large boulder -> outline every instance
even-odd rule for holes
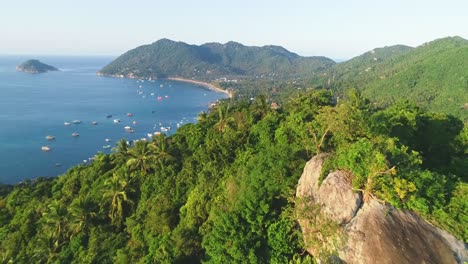
[[[298,213],[297,217],[303,233],[308,252],[323,261],[332,261],[349,263],[462,263],[468,260],[468,248],[466,244],[445,231],[435,227],[413,212],[400,210],[372,199],[363,204],[361,193],[352,190],[350,178],[346,172],[336,171],[328,174],[320,185],[320,177],[322,166],[327,156],[325,153],[314,157],[307,163],[298,185],[296,192]]]

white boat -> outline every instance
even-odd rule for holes
[[[49,135],[45,137],[47,138],[45,139],[49,140],[53,140],[56,138],[53,136]]]
[[[131,130],[131,127],[129,126],[125,126],[124,129],[127,130]]]
[[[132,124],[135,125],[137,124],[137,121],[133,121]]]
[[[73,119],[72,124],[79,124],[82,122],[79,120],[74,120]]]
[[[48,146],[43,146],[42,145],[41,150],[47,152],[51,150],[52,149]]]
[[[150,138],[154,137],[153,136],[153,134],[149,133],[146,135]]]
[[[110,142],[112,140],[107,138],[105,140],[106,142]]]
[[[64,122],[65,127],[66,126],[70,126],[72,124],[68,122]]]
[[[99,124],[95,121],[94,121],[90,124],[95,125]]]
[[[118,119],[114,119],[113,122],[116,123],[120,123],[120,120]]]
[[[103,146],[103,149],[110,149],[111,147],[111,145],[107,145]]]
[[[73,133],[72,134],[73,137],[78,137],[79,135],[79,133],[75,132]]]

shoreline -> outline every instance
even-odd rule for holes
[[[228,91],[227,91],[215,86],[212,84],[200,81],[195,80],[187,79],[176,77],[169,77],[167,78],[162,78],[165,79],[175,81],[177,81],[189,83],[199,85],[209,89],[217,92],[224,93],[230,98],[232,98],[232,94]]]
[[[228,98],[232,98],[232,93],[228,91],[222,89],[212,84],[206,82],[189,79],[182,78],[178,77],[169,77],[165,78],[154,78],[157,79],[164,80],[168,80],[184,82],[194,84],[205,87],[206,88],[213,91],[222,93],[227,94]],[[110,75],[104,74],[98,71],[96,74],[99,76],[110,77],[119,78],[140,79],[149,79],[146,77],[141,77],[125,75]]]

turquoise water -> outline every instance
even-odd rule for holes
[[[114,58],[108,57],[34,57],[0,56],[0,182],[9,184],[42,176],[47,177],[56,176],[64,172],[72,166],[83,163],[98,152],[110,153],[110,148],[103,148],[108,145],[114,146],[119,139],[124,138],[131,140],[147,137],[147,134],[161,131],[161,127],[172,127],[167,133],[172,133],[180,126],[186,123],[193,123],[200,112],[205,111],[210,103],[226,96],[195,85],[179,82],[164,80],[138,82],[133,79],[121,79],[96,76],[96,72]],[[30,58],[36,58],[46,63],[57,67],[62,71],[33,75],[15,71],[15,66]],[[70,122],[80,120],[80,124],[65,126],[64,122]],[[41,150],[42,146],[49,146],[52,151],[46,152]],[[124,126],[130,126],[135,133],[126,132]],[[49,141],[44,137],[48,135],[55,136],[55,140]],[[114,123],[113,119],[120,119],[121,123]],[[79,137],[73,137],[71,133],[79,133]],[[128,112],[134,116],[127,116]]]

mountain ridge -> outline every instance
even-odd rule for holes
[[[302,57],[279,46],[269,45],[260,47],[256,46],[246,46],[238,42],[230,41],[224,44],[213,42],[197,45],[191,45],[184,42],[161,39],[150,44],[140,46],[125,53],[98,72],[103,75],[116,75],[126,77],[150,77],[154,78],[177,77],[192,78],[202,80],[210,80],[230,76],[238,78],[271,74],[291,77],[311,74],[328,68],[336,63],[327,57]]]

